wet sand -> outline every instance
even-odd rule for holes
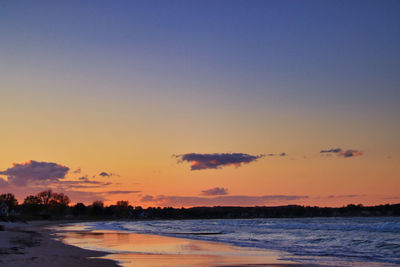
[[[62,227],[59,222],[37,222],[26,224],[12,224],[6,226],[6,231],[0,231],[0,266],[19,266],[23,267],[38,266],[55,266],[59,267],[66,266],[144,266],[148,267],[163,266],[185,267],[190,266],[297,266],[302,266],[292,262],[279,260],[283,253],[274,251],[232,246],[228,244],[154,235],[134,234],[125,232],[105,231],[91,231],[81,230],[77,227]]]
[[[118,266],[114,260],[97,258],[106,255],[106,253],[95,251],[85,250],[75,246],[67,245],[59,241],[53,239],[53,232],[46,228],[55,222],[41,222],[31,222],[27,224],[15,223],[6,223],[6,231],[0,231],[0,266],[27,267],[67,267],[78,266],[101,267],[113,267]]]

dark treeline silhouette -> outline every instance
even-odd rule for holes
[[[105,206],[102,201],[94,201],[91,205],[87,205],[80,203],[71,206],[69,197],[61,193],[55,193],[50,190],[46,190],[37,194],[26,197],[23,203],[19,205],[14,195],[9,193],[0,195],[0,207],[8,207],[7,214],[0,214],[0,219],[5,220],[16,219],[25,220],[48,219],[112,220],[115,219],[228,219],[261,218],[286,218],[309,217],[329,217],[378,216],[400,216],[400,204],[390,204],[374,206],[364,206],[360,204],[356,205],[352,204],[342,207],[337,208],[325,207],[316,207],[293,205],[273,207],[260,206],[252,207],[221,207],[223,206],[209,207],[177,208],[167,207],[163,208],[157,207],[150,207],[145,209],[139,206],[130,206],[128,201],[118,201],[115,205]]]

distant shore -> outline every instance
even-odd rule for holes
[[[301,265],[285,261],[280,261],[278,255],[271,251],[263,251],[236,247],[225,244],[151,235],[133,234],[106,231],[108,232],[76,231],[60,228],[60,233],[56,228],[66,222],[56,221],[36,221],[27,223],[5,223],[6,231],[0,231],[0,266],[19,266],[23,267],[38,266],[58,266],[94,266],[98,267],[109,266],[124,266],[257,266],[301,266]],[[106,246],[111,244],[114,248],[128,253],[112,253],[93,250],[96,246]],[[91,249],[79,248],[76,243],[84,244]],[[157,253],[160,247],[168,253]],[[129,253],[131,250],[140,252],[138,253]],[[58,241],[63,239],[65,242]]]

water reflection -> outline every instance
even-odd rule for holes
[[[85,249],[111,252],[115,253],[104,257],[119,261],[122,266],[208,266],[248,264],[283,264],[292,262],[277,260],[281,255],[276,252],[262,249],[258,249],[237,247],[222,243],[202,241],[171,237],[162,236],[109,231],[78,231],[74,232],[63,232],[60,239],[65,243],[78,246]]]

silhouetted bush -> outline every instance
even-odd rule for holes
[[[77,217],[81,217],[87,215],[87,207],[82,203],[77,203],[74,207],[73,205],[72,212],[73,216]]]
[[[90,207],[89,205],[89,215],[91,216],[98,217],[103,215],[104,211],[104,203],[102,201],[98,200],[96,201],[94,201]]]
[[[43,208],[43,206],[40,198],[36,196],[31,195],[27,197],[26,197],[22,206],[22,210],[25,215],[34,216],[38,216],[42,210]]]

